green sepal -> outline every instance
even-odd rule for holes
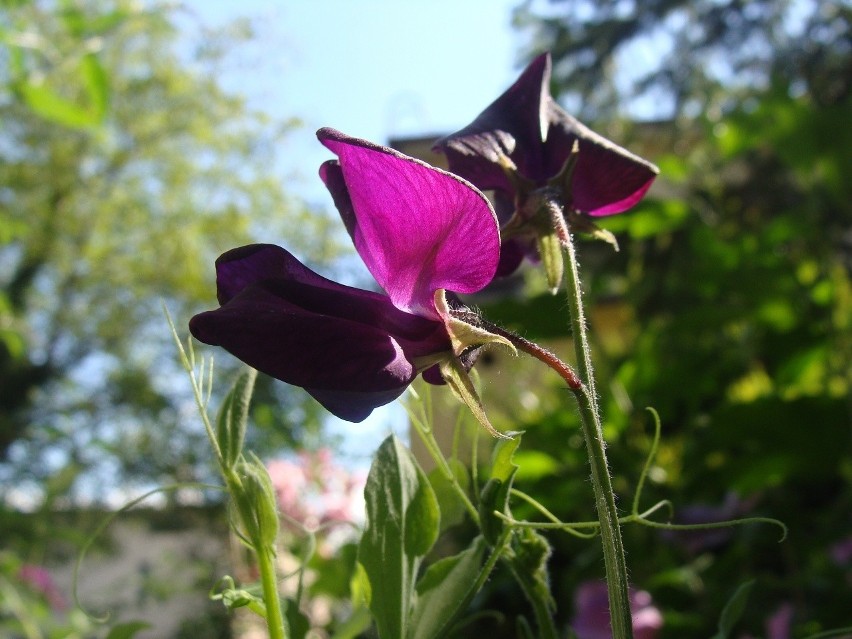
[[[474,416],[489,434],[499,439],[511,439],[508,435],[504,435],[495,429],[488,419],[481,401],[468,373],[457,357],[451,357],[440,362],[439,367],[441,374],[447,385],[457,398],[468,407]]]
[[[506,338],[483,329],[453,316],[449,307],[444,289],[440,289],[435,292],[434,301],[436,309],[443,320],[450,337],[453,352],[457,357],[470,348],[493,343],[507,346],[517,356],[517,351],[514,345]]]
[[[229,468],[234,466],[241,454],[247,426],[249,408],[257,375],[257,371],[248,367],[237,379],[220,407],[216,422],[216,436],[224,467]]]
[[[277,506],[276,493],[266,467],[253,453],[250,459],[239,463],[235,470],[240,480],[242,494],[236,498],[244,499],[246,508],[241,508],[241,512],[249,511],[252,517],[251,521],[243,521],[249,538],[252,542],[261,546],[255,550],[260,553],[266,549],[274,549],[277,543],[280,526],[280,518]]]
[[[572,232],[581,232],[590,235],[592,238],[603,241],[611,245],[617,253],[619,250],[618,242],[614,234],[596,225],[590,218],[572,210],[567,216],[567,220],[569,227]]]
[[[579,157],[579,144],[576,139],[572,146],[571,152],[558,173],[548,181],[548,187],[561,194],[561,205],[568,207],[573,203],[573,177]]]
[[[520,639],[535,639],[535,636],[531,627],[527,619],[523,616],[519,616],[516,620],[516,636]],[[575,635],[571,634],[571,638],[575,638]]]

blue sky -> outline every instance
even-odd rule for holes
[[[291,191],[321,202],[327,196],[316,175],[316,168],[330,154],[315,141],[314,130],[327,125],[352,135],[384,144],[390,136],[447,133],[466,124],[511,83],[520,70],[517,60],[522,39],[511,27],[512,10],[521,0],[315,0],[299,2],[292,0],[187,0],[187,4],[203,23],[216,25],[241,16],[253,19],[258,35],[257,45],[245,53],[242,65],[222,80],[226,85],[247,95],[253,104],[280,118],[299,117],[305,126],[291,137],[282,157],[285,170],[291,173]]]

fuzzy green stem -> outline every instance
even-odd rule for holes
[[[262,548],[257,550],[258,567],[260,572],[263,597],[266,608],[266,620],[269,633],[269,639],[287,639],[287,632],[283,617],[278,590],[273,548]]]
[[[269,639],[288,639],[288,634],[283,615],[278,587],[277,573],[275,566],[275,550],[261,538],[257,531],[257,526],[249,524],[255,519],[254,507],[243,488],[243,484],[238,475],[231,470],[222,469],[231,496],[236,506],[257,559],[265,608],[265,619],[268,631]]]
[[[618,520],[618,515],[605,450],[605,444],[596,397],[592,365],[582,298],[578,264],[572,236],[568,232],[563,239],[565,262],[565,279],[570,316],[570,322],[577,363],[577,372],[583,386],[572,388],[578,403],[583,433],[591,467],[591,476],[602,541],[613,639],[631,639],[633,635],[629,602],[627,568]]]

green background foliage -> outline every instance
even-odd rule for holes
[[[646,200],[629,213],[600,221],[620,239],[619,254],[590,242],[579,248],[592,319],[592,331],[615,485],[626,513],[652,432],[644,406],[656,407],[663,419],[663,439],[644,500],[672,499],[675,521],[684,521],[703,506],[706,517],[773,516],[790,525],[790,537],[779,546],[775,530],[753,525],[718,534],[671,534],[630,526],[625,529],[628,563],[635,586],[650,590],[667,621],[660,637],[711,637],[727,599],[741,582],[756,580],[736,631],[767,637],[766,621],[785,604],[793,605],[792,637],[848,625],[849,567],[833,560],[832,547],[850,539],[852,490],[852,405],[850,399],[852,348],[852,249],[849,240],[852,137],[845,123],[850,111],[849,11],[838,3],[795,3],[802,37],[791,38],[787,21],[792,3],[642,2],[625,11],[624,3],[555,1],[528,5],[518,13],[518,23],[534,33],[534,49],[554,51],[554,94],[584,98],[581,109],[589,124],[661,165],[661,178]],[[537,407],[508,422],[507,427],[525,429],[524,446],[534,463],[527,472],[521,453],[517,484],[567,522],[592,518],[585,460],[574,415],[557,407],[540,391]],[[581,581],[598,578],[601,560],[593,543],[549,534],[556,549],[550,570],[562,619],[571,619],[571,597]],[[506,300],[484,305],[484,313],[534,338],[555,339],[566,320],[562,303],[543,294],[532,301]],[[651,55],[649,73],[632,84],[615,83],[624,52],[664,41],[668,30],[678,43],[670,54]],[[618,115],[638,110],[634,97],[651,94],[666,107],[653,122],[626,122]],[[699,60],[715,51],[729,70],[713,77]],[[766,47],[730,47],[730,42],[766,41]],[[690,30],[673,28],[684,20],[696,25]]]
[[[202,28],[198,42],[189,42],[178,28],[179,14],[174,7],[117,0],[108,2],[22,2],[0,7],[0,183],[4,184],[0,208],[0,448],[6,473],[40,482],[66,468],[71,489],[77,472],[96,467],[132,481],[190,479],[204,476],[207,462],[199,429],[181,412],[189,390],[175,365],[161,304],[183,321],[193,313],[215,305],[213,260],[223,251],[256,238],[275,241],[286,233],[288,245],[320,263],[334,254],[334,241],[325,216],[288,196],[275,165],[276,150],[297,121],[277,121],[248,107],[244,98],[221,87],[218,70],[226,53],[252,37],[249,29],[234,24],[217,32]],[[258,420],[285,433],[267,440],[273,446],[288,442],[288,418],[293,416],[309,430],[317,411],[266,382],[259,392]]]

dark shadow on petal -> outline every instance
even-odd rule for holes
[[[320,176],[330,193],[346,229],[350,236],[354,241],[357,220],[350,195],[344,179],[342,170],[337,160],[330,160],[323,163],[320,168]]]

